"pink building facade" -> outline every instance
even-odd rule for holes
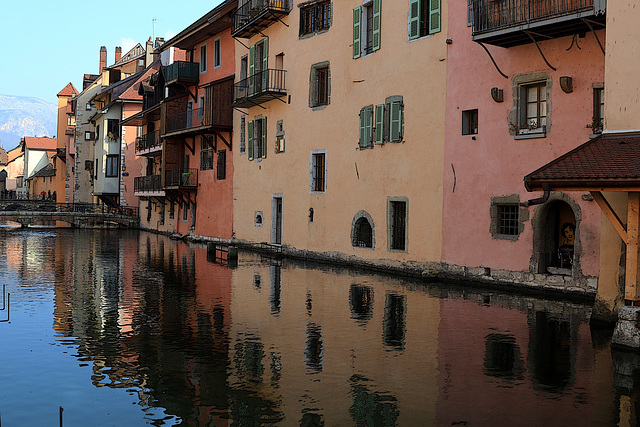
[[[491,2],[480,0],[472,2],[476,12],[469,13],[466,3],[450,2],[448,45],[445,164],[443,182],[443,263],[468,269],[471,274],[561,290],[578,289],[592,293],[596,291],[599,261],[601,215],[598,206],[586,192],[552,192],[548,195],[528,193],[523,184],[523,176],[585,142],[596,133],[601,132],[605,57],[599,44],[604,42],[604,24],[593,32],[581,27],[566,36],[562,32],[573,25],[573,21],[556,23],[556,28],[562,28],[559,38],[548,15],[504,29],[504,21],[500,21],[500,30],[487,31],[497,18]],[[547,196],[547,203],[525,203],[530,199]],[[528,39],[524,26],[537,35]],[[539,33],[545,31],[552,35],[542,38]],[[557,11],[544,11],[551,16]],[[511,15],[500,19],[510,20]]]

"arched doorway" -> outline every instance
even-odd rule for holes
[[[580,214],[578,205],[564,194],[557,194],[546,203],[538,208],[535,214],[533,223],[534,239],[534,253],[532,259],[532,271],[538,273],[571,275],[579,255],[579,232]]]

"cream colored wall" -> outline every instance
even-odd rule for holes
[[[607,1],[607,26],[605,72],[605,129],[609,131],[632,130],[640,130],[640,123],[638,119],[640,115],[640,85],[638,85],[638,68],[640,64],[640,45],[637,41],[637,27],[640,20],[640,9],[635,1],[631,0]]]
[[[283,194],[283,245],[320,252],[335,252],[367,259],[440,261],[441,251],[446,43],[446,4],[442,10],[442,32],[410,42],[407,36],[409,1],[382,0],[381,49],[365,57],[352,59],[353,8],[361,5],[360,1],[332,1],[332,25],[327,32],[299,39],[299,2],[294,2],[291,13],[283,19],[290,27],[275,22],[263,32],[269,37],[269,68],[275,68],[275,55],[283,53],[290,104],[275,100],[247,110],[247,122],[260,114],[268,116],[267,157],[260,162],[249,162],[246,154],[239,156],[240,132],[234,132],[234,229],[236,238],[253,241],[271,241],[272,195]],[[371,149],[358,150],[360,108],[384,103],[386,97],[402,95],[404,104],[404,143],[388,143]],[[408,198],[408,252],[387,251],[387,199],[390,195]],[[309,106],[309,84],[311,65],[329,60],[331,81],[330,104],[314,112]],[[351,233],[353,217],[361,210],[367,211],[374,221],[375,249],[352,248]],[[312,150],[326,150],[327,181],[325,194],[310,194],[309,181],[310,155]],[[276,123],[282,119],[286,143],[285,153],[274,154]],[[236,47],[236,69],[240,70],[240,58],[249,51],[239,43]],[[254,227],[254,211],[262,211],[264,215],[263,227]],[[233,128],[240,129],[240,114],[235,112]],[[250,46],[261,40],[261,35],[242,42]],[[314,208],[314,222],[309,221],[309,208]]]
[[[624,294],[620,292],[619,285],[621,252],[623,247],[622,240],[611,224],[608,218],[602,213],[601,218],[600,249],[600,269],[597,293],[597,303],[594,308],[595,314],[605,314],[609,311],[614,312],[617,304],[623,303]],[[627,214],[627,201],[628,197],[626,192],[608,192],[603,194],[622,222],[626,224]]]

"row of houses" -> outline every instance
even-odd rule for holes
[[[106,48],[100,50],[100,74],[84,76],[81,92],[69,85],[60,92],[58,137],[56,179],[66,201],[140,206],[142,228],[223,242],[275,244],[294,255],[438,277],[454,277],[596,296],[595,315],[609,316],[622,304],[637,301],[640,166],[638,159],[638,103],[640,87],[635,79],[637,11],[631,5],[600,0],[526,1],[354,0],[336,2],[328,0],[226,0],[169,40],[150,40],[122,56],[117,47],[114,64],[107,67]]]

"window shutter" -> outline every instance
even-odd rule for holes
[[[381,25],[381,0],[373,0],[373,45],[372,50],[375,51],[380,49]]]
[[[252,96],[254,92],[255,68],[255,45],[254,45],[250,47],[249,60],[249,73],[248,96]]]
[[[410,0],[410,6],[409,29],[409,39],[415,39],[420,36],[420,32],[421,0]]]
[[[402,126],[403,106],[400,101],[395,101],[390,103],[390,136],[389,138],[390,142],[400,142],[402,139]]]
[[[441,29],[441,11],[440,0],[430,0],[429,23],[429,34],[433,34],[439,32]]]
[[[375,144],[383,144],[384,114],[384,104],[380,104],[375,106]]]
[[[365,130],[365,147],[371,147],[373,140],[373,106],[371,105],[366,107],[365,108],[365,124],[364,122]]]
[[[266,91],[268,87],[268,74],[269,76],[268,69],[268,36],[263,40],[263,44],[262,71],[262,92]]]
[[[249,121],[248,124],[248,158],[250,161],[254,159],[254,121]]]
[[[265,116],[262,120],[262,135],[258,136],[261,138],[261,153],[259,153],[260,157],[262,158],[266,158],[267,156],[267,119]]]
[[[361,8],[360,6],[353,9],[353,58],[356,59],[361,56]]]
[[[359,147],[362,148],[366,147],[365,128],[365,118],[366,120],[365,108],[360,109],[359,119],[360,123],[359,130]]]

